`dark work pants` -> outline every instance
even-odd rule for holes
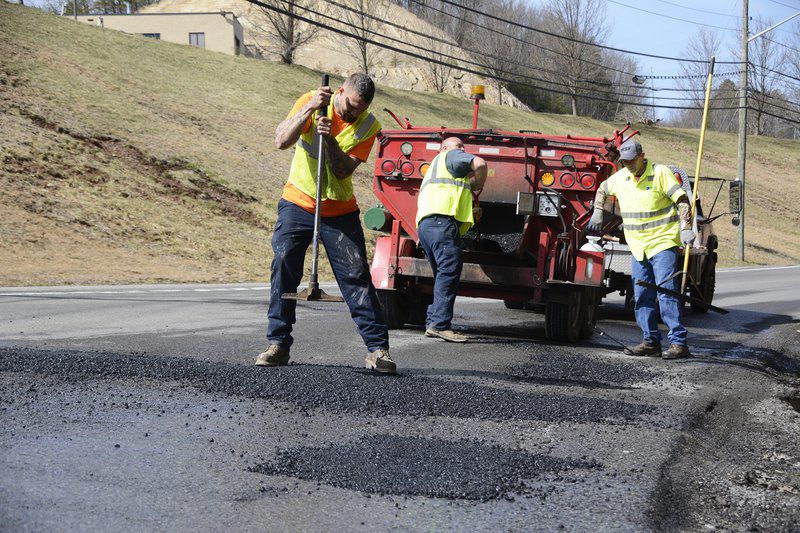
[[[320,240],[326,251],[337,282],[355,323],[364,342],[370,352],[380,348],[388,348],[388,329],[379,304],[367,262],[365,240],[358,212],[335,217],[322,217],[320,225]],[[302,279],[305,253],[312,242],[314,215],[281,198],[278,205],[278,217],[272,239],[274,257],[271,268],[271,281],[267,336],[271,344],[277,344],[289,348],[293,342],[291,331],[296,318],[296,300],[282,300],[281,294],[296,292]]]
[[[428,307],[426,325],[426,329],[441,330],[451,329],[451,325],[456,294],[463,265],[461,254],[459,229],[456,220],[452,217],[440,215],[430,215],[420,221],[418,228],[419,241],[433,270],[434,278],[434,296],[433,303]]]

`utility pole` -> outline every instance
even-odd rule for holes
[[[744,261],[744,254],[745,242],[744,238],[745,228],[745,199],[746,189],[745,185],[746,161],[747,121],[748,43],[800,15],[800,11],[749,38],[748,37],[748,0],[742,0],[742,31],[741,40],[742,72],[740,76],[739,101],[738,163],[737,179],[741,181],[742,196],[741,200],[740,223],[737,229],[737,259]]]
[[[744,262],[745,239],[744,241],[745,227],[745,184],[746,158],[747,128],[747,94],[748,72],[748,0],[742,0],[741,60],[742,66],[740,76],[739,100],[738,153],[737,179],[742,183],[742,192],[741,211],[739,215],[740,223],[737,227],[737,259]]]

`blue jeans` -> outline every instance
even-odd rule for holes
[[[660,344],[662,337],[658,327],[656,304],[657,297],[663,322],[669,327],[669,340],[671,344],[687,346],[687,331],[681,322],[682,303],[677,298],[637,284],[637,280],[653,283],[676,292],[680,292],[680,276],[676,276],[668,282],[663,282],[678,271],[677,261],[678,261],[677,247],[656,253],[652,258],[644,258],[641,262],[632,257],[632,274],[634,286],[635,305],[634,309],[636,320],[643,333],[644,341]]]
[[[380,307],[367,262],[365,239],[357,211],[346,215],[322,218],[320,224],[320,239],[325,248],[337,282],[355,323],[364,342],[370,352],[380,348],[388,348],[388,328]],[[271,344],[278,344],[289,349],[293,342],[291,331],[296,318],[296,300],[282,300],[281,294],[296,292],[302,279],[305,253],[312,242],[314,216],[291,202],[281,199],[278,204],[278,217],[272,239],[274,257],[271,267],[271,281],[267,336]]]
[[[433,303],[428,307],[426,325],[426,329],[441,330],[451,329],[451,323],[458,284],[463,265],[461,255],[459,226],[453,217],[438,215],[431,215],[420,221],[418,228],[419,241],[428,259],[433,271],[434,279],[434,296]]]

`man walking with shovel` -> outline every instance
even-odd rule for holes
[[[288,363],[293,340],[291,333],[296,316],[296,300],[323,300],[327,297],[317,289],[296,293],[302,278],[304,257],[309,245],[317,238],[324,244],[335,277],[368,351],[366,366],[380,373],[395,374],[396,366],[389,355],[388,328],[380,308],[367,263],[365,240],[359,217],[359,210],[353,191],[351,176],[357,167],[367,160],[376,136],[382,126],[368,110],[374,96],[375,86],[366,74],[358,73],[350,76],[334,94],[326,84],[300,97],[285,120],[276,127],[275,143],[280,150],[296,145],[288,181],[278,205],[278,216],[272,240],[274,258],[271,267],[271,285],[267,337],[271,345],[255,359],[258,366],[282,366]],[[317,282],[312,273],[312,285]]]

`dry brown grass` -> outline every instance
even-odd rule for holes
[[[0,220],[0,285],[164,281],[265,281],[271,256],[269,241],[277,204],[292,154],[273,148],[272,133],[299,94],[317,85],[319,74],[309,69],[229,56],[104,30],[0,1],[0,201],[4,213]],[[748,195],[748,260],[755,263],[783,263],[800,261],[800,221],[793,201],[797,192],[800,143],[752,137],[749,144]],[[463,100],[440,94],[417,93],[381,87],[374,108],[388,107],[416,124],[462,126],[471,123],[471,105]],[[581,118],[529,113],[485,104],[482,108],[481,125],[509,130],[534,129],[551,134],[608,135],[619,126]],[[698,132],[648,127],[641,137],[650,156],[659,161],[679,163],[693,170]],[[710,134],[703,174],[734,177],[736,169],[736,136]],[[356,174],[356,193],[363,208],[373,205],[369,162]],[[732,227],[718,223],[723,245],[719,253],[724,263],[732,265]],[[382,122],[391,128],[389,116],[379,111]]]

